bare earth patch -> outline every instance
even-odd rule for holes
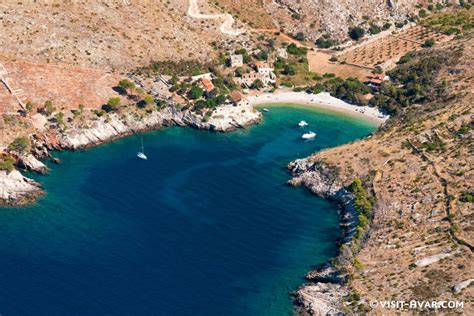
[[[20,89],[23,91],[20,97],[24,103],[30,101],[36,106],[42,106],[46,100],[51,100],[57,108],[66,108],[70,109],[77,108],[79,104],[83,104],[85,107],[98,108],[107,101],[109,97],[117,95],[113,88],[121,78],[119,74],[102,71],[102,70],[72,66],[60,63],[44,63],[40,64],[24,61],[8,61],[3,64],[8,71],[7,79],[10,85],[16,89]],[[20,109],[18,103],[11,95],[6,88],[2,85],[0,89],[1,112],[14,112]]]

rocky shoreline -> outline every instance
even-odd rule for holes
[[[345,312],[345,308],[342,301],[349,295],[349,290],[346,284],[346,273],[336,266],[348,260],[351,256],[350,247],[344,247],[344,251],[341,250],[338,256],[331,262],[323,265],[307,273],[306,278],[310,283],[303,284],[294,292],[291,295],[297,308],[297,313],[301,315],[333,315]],[[294,177],[287,183],[293,186],[305,186],[313,193],[321,197],[336,202],[340,207],[341,226],[343,229],[343,233],[339,242],[340,246],[351,244],[352,239],[356,232],[357,222],[357,211],[354,204],[355,196],[348,190],[346,185],[339,179],[337,169],[331,167],[322,162],[314,162],[307,158],[295,160],[289,164],[288,167]]]
[[[262,119],[262,114],[249,105],[227,105],[219,107],[209,116],[187,110],[182,110],[170,105],[158,111],[149,112],[132,110],[121,113],[115,113],[97,118],[82,125],[74,123],[68,123],[67,128],[42,131],[39,131],[31,136],[32,140],[31,154],[19,155],[13,154],[17,161],[17,166],[22,169],[42,173],[47,173],[47,167],[38,159],[52,158],[48,151],[55,150],[74,150],[85,149],[138,133],[150,131],[170,126],[187,126],[198,129],[210,130],[218,132],[227,132],[259,123]],[[17,169],[10,172],[0,171],[0,205],[23,205],[32,203],[43,194],[40,184],[24,176]]]

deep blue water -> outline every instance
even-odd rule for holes
[[[339,235],[337,207],[310,194],[302,188],[293,188],[285,185],[290,176],[285,167],[289,161],[321,149],[350,141],[368,134],[375,128],[371,124],[343,116],[301,108],[272,107],[262,124],[248,129],[225,134],[198,131],[187,128],[169,128],[143,135],[149,161],[140,161],[134,157],[140,145],[139,136],[134,136],[86,151],[55,153],[63,162],[60,166],[53,165],[48,176],[36,176],[48,193],[35,205],[24,208],[5,208],[0,210],[0,315],[291,315],[292,306],[288,293],[304,282],[303,276],[313,265],[324,262],[336,254],[336,241]],[[313,141],[301,141],[302,129],[295,125],[303,118],[319,136]]]

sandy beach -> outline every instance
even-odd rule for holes
[[[281,103],[288,104],[297,104],[313,106],[326,109],[343,112],[361,117],[382,124],[390,117],[385,115],[376,108],[365,106],[358,106],[347,103],[330,95],[329,93],[325,92],[317,94],[309,94],[305,92],[281,91],[277,91],[273,93],[265,93],[252,96],[248,96],[241,101],[253,106],[267,104],[277,104]]]

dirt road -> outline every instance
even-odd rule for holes
[[[188,15],[193,18],[202,19],[221,19],[225,22],[220,26],[220,31],[225,34],[233,36],[237,36],[245,32],[244,30],[233,29],[234,19],[231,15],[227,13],[223,14],[213,14],[215,15],[202,14],[199,9],[198,0],[190,0],[188,11]]]

